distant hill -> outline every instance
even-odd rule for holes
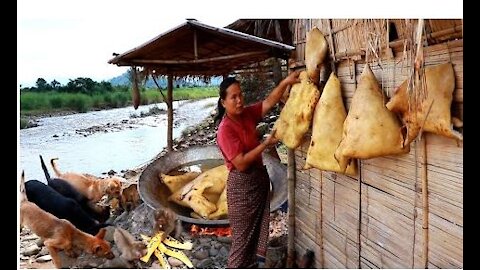
[[[174,80],[174,88],[181,87],[191,87],[198,86],[202,87],[207,86],[217,86],[222,82],[222,77],[218,76],[215,77],[211,77],[210,82],[206,83],[199,79],[195,79],[189,78],[185,79],[183,78],[178,80]],[[128,72],[126,72],[121,75],[113,78],[108,81],[114,86],[130,86],[130,82],[128,78]],[[167,88],[167,78],[157,78],[157,82],[161,88]],[[146,81],[145,87],[150,88],[156,87],[154,81],[150,78]]]

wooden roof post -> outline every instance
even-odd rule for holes
[[[173,98],[173,75],[169,73],[168,77],[167,98],[167,102],[166,100],[167,106],[167,148],[169,152],[173,150]]]

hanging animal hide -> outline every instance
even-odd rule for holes
[[[385,104],[381,89],[375,77],[368,64],[366,64],[362,74],[357,88],[354,94],[349,112],[345,120],[342,139],[335,153],[336,159],[340,161],[343,155],[350,158],[367,159],[375,157],[399,154],[409,152],[409,146],[403,147],[403,137],[401,131],[401,124],[396,115],[385,107]],[[347,165],[346,161],[340,163],[341,169],[345,169]]]
[[[275,124],[273,129],[276,130],[275,137],[281,140],[285,145],[291,149],[297,148],[301,142],[305,133],[308,131],[313,114],[314,109],[320,95],[319,91],[316,86],[308,78],[307,71],[302,71],[299,75],[301,82],[293,85],[290,92],[290,95]]]
[[[202,173],[200,175],[170,196],[168,200],[192,209],[203,218],[207,219],[209,214],[210,214],[217,210],[216,204],[226,185],[226,181],[228,176],[228,170],[225,165],[220,165],[220,166],[213,168]]]
[[[423,130],[459,140],[463,140],[463,135],[453,129],[450,109],[455,87],[455,80],[453,67],[451,63],[447,63],[425,68],[426,86],[426,98],[417,105],[413,101],[409,102],[409,96],[407,92],[407,79],[395,90],[394,95],[386,105],[389,110],[400,114],[407,131],[404,145],[410,144],[418,135],[423,124]]]
[[[305,57],[305,61],[307,73],[310,79],[314,84],[318,85],[320,74],[320,69],[326,55],[328,46],[325,38],[321,31],[316,27],[315,27],[306,34]]]
[[[346,164],[349,158],[344,156],[339,156],[340,162],[335,159],[334,153],[342,138],[343,124],[347,115],[342,98],[340,83],[336,75],[332,72],[323,90],[321,97],[315,108],[313,119],[311,142],[307,154],[306,163],[304,168],[307,169],[314,167],[318,169],[343,173],[353,176],[357,175],[357,163],[356,159],[351,159],[347,167],[346,171],[341,169],[339,163]]]
[[[227,217],[228,213],[227,198],[227,188],[225,187],[218,200],[216,204],[216,206],[217,210],[214,212],[210,214],[209,213],[208,219],[213,220],[218,220],[218,219]]]
[[[181,175],[172,176],[161,173],[159,175],[161,182],[167,186],[171,192],[172,193],[174,193],[181,188],[197,177],[201,173],[197,172],[188,172]]]

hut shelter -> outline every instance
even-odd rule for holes
[[[225,76],[239,68],[263,61],[272,57],[288,59],[294,47],[278,42],[269,40],[226,28],[219,28],[210,26],[189,18],[185,23],[161,34],[147,42],[116,56],[107,62],[120,66],[142,67],[144,76],[168,76],[168,85],[166,102],[168,110],[167,148],[172,151],[173,141],[172,135],[173,121],[172,98],[173,77],[194,77]]]
[[[304,136],[302,145],[294,150],[287,166],[294,166],[292,181],[293,194],[289,194],[289,211],[294,221],[289,228],[289,236],[294,233],[293,244],[297,254],[301,255],[312,249],[314,255],[313,268],[463,268],[463,141],[425,132],[411,143],[409,153],[359,160],[359,174],[355,177],[317,169],[304,169],[312,129]],[[447,62],[453,65],[455,85],[451,107],[451,117],[463,120],[463,19],[392,19],[294,19],[293,42],[297,52],[292,67],[305,68],[305,58],[306,33],[316,26],[324,35],[328,43],[328,61],[321,67],[320,85],[324,84],[332,70],[339,77],[345,107],[348,111],[364,66],[368,62],[383,92],[387,102],[395,90],[411,74],[418,52],[423,49],[423,63],[426,68]],[[462,123],[454,128],[463,134]],[[413,42],[420,36],[419,42]]]

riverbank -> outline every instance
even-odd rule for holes
[[[225,268],[227,255],[230,245],[229,238],[212,236],[192,237],[189,232],[190,227],[184,227],[183,239],[191,239],[195,246],[191,252],[185,252],[194,264],[195,268]],[[47,250],[39,239],[27,229],[22,229],[20,236],[20,268],[54,268]],[[197,145],[212,145],[216,143],[215,137],[217,129],[213,119],[217,111],[213,110],[205,119],[196,125],[186,129],[182,133],[174,142],[173,147],[174,151],[179,151]],[[110,220],[116,226],[126,229],[133,235],[138,237],[140,230],[147,230],[152,228],[149,218],[153,211],[140,201],[139,206],[129,212],[121,211],[114,211]],[[116,260],[117,264],[112,266],[113,261],[106,265],[104,260],[95,260],[87,256],[70,263],[72,267],[89,268],[104,268],[108,267],[119,268],[160,268],[157,263],[144,264],[139,262],[125,264]],[[167,153],[165,148],[159,154],[141,166],[118,171],[110,170],[108,174],[123,176],[126,180],[125,187],[137,183],[140,175],[147,165]],[[286,234],[286,215],[279,210],[271,214],[271,238],[278,238]],[[261,135],[269,133],[278,116],[278,112],[272,112],[257,126]],[[114,252],[119,252],[111,236],[113,227],[109,227],[110,232],[107,239],[111,242]],[[285,160],[286,155],[279,151],[280,157]],[[185,268],[184,264],[173,268]],[[143,231],[151,236],[151,233]]]
[[[80,93],[61,93],[53,91],[47,92],[30,92],[22,93],[20,97],[20,129],[34,127],[38,125],[37,119],[45,117],[59,116],[94,111],[131,106],[131,94],[127,87],[124,90],[99,93],[84,94]],[[192,88],[179,88],[173,90],[173,101],[188,100],[197,100],[205,98],[218,96],[218,87],[194,87]],[[150,89],[141,91],[141,105],[145,105],[163,102],[163,97],[158,89]]]

